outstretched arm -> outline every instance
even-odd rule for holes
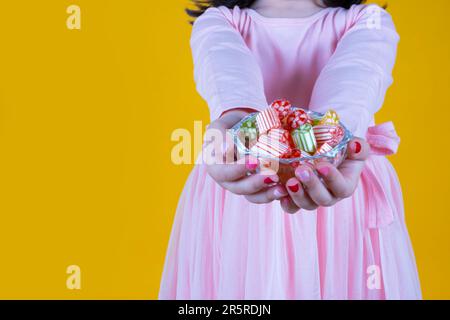
[[[368,6],[353,6],[349,14],[353,15],[346,32],[339,42],[333,55],[317,79],[312,95],[310,109],[316,111],[323,112],[331,108],[337,111],[343,122],[352,131],[355,136],[365,137],[367,129],[375,113],[382,107],[387,89],[392,83],[392,70],[395,62],[399,38],[390,15],[383,9],[375,5]]]
[[[233,21],[233,13],[227,9],[215,8],[210,8],[194,22],[191,40],[191,45],[194,63],[194,76],[198,92],[206,101],[210,109],[211,119],[213,121],[220,117],[225,111],[238,108],[261,110],[268,106],[265,96],[263,78],[260,68]]]
[[[194,76],[198,91],[208,104],[212,122],[209,127],[206,135],[220,136],[225,140],[227,130],[246,115],[249,110],[262,110],[267,107],[267,102],[265,97],[263,80],[260,68],[233,22],[233,15],[228,11],[223,11],[219,8],[210,8],[195,21],[193,28],[191,43],[194,61]],[[220,185],[232,193],[245,196],[252,203],[266,203],[282,198],[288,194],[283,186],[272,186],[280,180],[275,173],[271,175],[253,174],[247,177],[247,172],[254,172],[257,166],[257,160],[248,158],[234,161],[234,155],[229,156],[230,153],[234,153],[234,143],[230,143],[220,150],[215,150],[213,162],[208,164],[207,169],[210,176]]]
[[[391,73],[395,62],[397,45],[399,39],[391,18],[387,12],[376,6],[353,6],[349,13],[353,14],[353,18],[346,32],[338,44],[334,54],[321,73],[314,88],[310,105],[310,109],[315,111],[324,112],[331,108],[337,111],[341,119],[355,135],[364,138],[375,113],[381,108],[386,92],[392,81]],[[338,169],[326,162],[317,164],[315,169],[322,178],[318,178],[308,166],[301,166],[296,169],[296,177],[289,180],[286,185],[290,195],[282,200],[281,204],[286,212],[295,212],[300,208],[313,210],[320,206],[331,206],[342,199],[352,196],[357,186],[365,161],[369,155],[370,146],[362,139],[357,138],[349,143],[347,157]]]

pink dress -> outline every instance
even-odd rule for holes
[[[389,14],[377,6],[355,5],[351,9],[327,8],[308,18],[267,18],[250,9],[209,8],[194,24],[191,41],[194,63],[194,75],[198,90],[209,106],[212,120],[217,119],[226,110],[238,107],[247,107],[262,111],[274,99],[286,97],[295,105],[322,112],[332,107],[356,136],[365,137],[371,145],[372,151],[353,197],[341,201],[332,207],[290,215],[283,212],[278,202],[262,205],[251,204],[244,198],[224,190],[209,177],[203,164],[197,165],[187,181],[179,202],[168,248],[159,295],[160,299],[421,299],[421,292],[413,253],[405,223],[401,189],[395,171],[384,155],[395,153],[399,140],[391,123],[374,126],[374,115],[382,105],[386,91],[392,82],[392,72],[399,38]]]

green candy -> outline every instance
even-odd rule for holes
[[[256,122],[252,119],[247,119],[241,126],[240,131],[244,139],[247,140],[251,141],[257,139],[258,135],[258,131],[256,126]]]
[[[311,154],[315,153],[317,148],[317,144],[314,133],[313,128],[310,124],[304,124],[299,128],[294,130],[291,134],[294,142],[297,147],[298,148]]]

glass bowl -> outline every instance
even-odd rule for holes
[[[231,129],[232,137],[240,157],[250,155],[259,159],[261,170],[266,169],[277,172],[282,182],[286,182],[290,178],[294,176],[295,168],[301,165],[307,165],[314,166],[316,163],[325,161],[337,167],[341,164],[345,157],[348,143],[353,137],[352,133],[347,129],[343,123],[339,120],[339,126],[341,126],[344,132],[342,140],[331,150],[322,154],[295,158],[277,158],[259,154],[249,149],[242,140],[241,137],[240,130],[243,123],[249,120],[256,121],[255,119],[258,112],[250,114],[234,125]],[[305,110],[309,117],[313,119],[323,118],[324,114],[312,111]],[[292,106],[292,110],[301,109]]]

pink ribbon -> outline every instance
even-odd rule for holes
[[[394,221],[394,211],[393,207],[389,202],[389,198],[383,186],[379,181],[376,175],[369,166],[366,166],[361,175],[361,182],[363,183],[365,191],[365,209],[368,228],[378,228],[386,226],[390,224]],[[383,156],[395,154],[397,152],[400,141],[392,122],[387,122],[382,124],[370,127],[369,127],[366,135],[366,139],[371,148],[371,155]]]
[[[366,136],[366,141],[370,144],[371,148],[371,154],[376,155],[381,155],[383,156],[395,154],[397,152],[400,141],[400,139],[397,134],[394,126],[392,122],[387,122],[382,124],[370,127],[368,129]]]

